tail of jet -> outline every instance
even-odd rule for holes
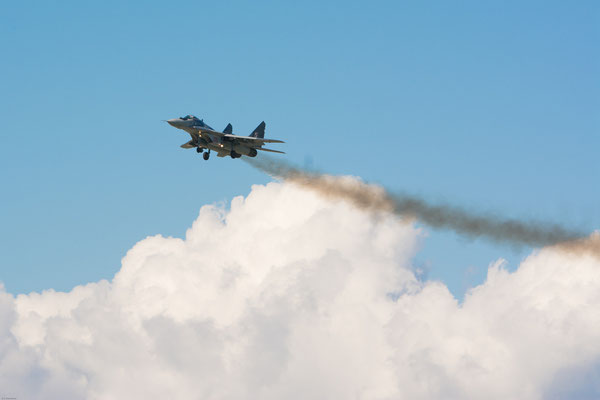
[[[266,125],[264,121],[259,124],[259,126],[248,136],[252,137],[259,138],[264,138],[265,130]]]
[[[232,126],[230,122],[223,131],[223,133],[228,134],[232,134]]]

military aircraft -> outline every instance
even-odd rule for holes
[[[226,128],[221,132],[214,129],[206,124],[203,120],[191,115],[187,115],[184,117],[172,119],[166,121],[172,126],[190,133],[191,141],[179,146],[186,149],[195,148],[198,153],[203,153],[204,161],[209,159],[211,150],[217,152],[217,157],[224,157],[228,155],[232,158],[239,158],[243,155],[250,157],[254,157],[258,154],[257,150],[285,154],[284,152],[261,147],[266,143],[284,143],[283,141],[272,139],[265,139],[264,134],[266,125],[264,121],[248,136],[239,136],[232,133],[232,125],[228,124]]]

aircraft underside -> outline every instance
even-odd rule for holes
[[[217,152],[217,156],[220,157],[230,156],[232,158],[239,158],[244,155],[250,157],[256,157],[257,153],[257,150],[249,147],[237,144],[225,143],[201,143],[196,149],[198,153],[203,153],[203,159],[208,160],[210,152],[211,151]]]

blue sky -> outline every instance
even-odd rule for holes
[[[0,16],[0,153],[0,279],[12,294],[48,288],[67,290],[75,285],[114,276],[126,251],[138,240],[152,234],[182,236],[204,204],[229,201],[235,195],[247,195],[252,184],[269,182],[268,178],[239,160],[213,158],[205,163],[196,153],[178,148],[189,138],[160,120],[192,113],[219,129],[231,121],[237,134],[249,134],[260,121],[267,121],[267,136],[286,140],[287,160],[337,174],[353,174],[395,190],[508,217],[546,220],[589,231],[600,227],[600,171],[597,156],[600,145],[600,52],[600,4],[589,0],[572,3],[552,1],[431,3],[411,2],[153,2],[51,3],[26,1],[3,4]],[[460,238],[451,233],[426,230],[427,235],[416,261],[431,279],[442,279],[457,296],[484,279],[488,263],[503,256],[513,268],[529,251]]]

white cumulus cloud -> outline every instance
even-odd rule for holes
[[[140,241],[124,257],[121,269],[113,279],[76,287],[68,293],[50,291],[14,296],[0,290],[0,396],[21,398],[104,399],[188,398],[195,399],[400,399],[489,399],[600,398],[600,277],[600,262],[593,257],[546,249],[533,253],[512,273],[505,270],[501,259],[490,266],[486,282],[470,291],[461,305],[441,282],[419,282],[410,264],[418,246],[420,230],[394,216],[368,214],[340,201],[320,198],[315,194],[281,182],[254,187],[248,196],[234,198],[229,209],[205,205],[184,239],[155,236]]]

